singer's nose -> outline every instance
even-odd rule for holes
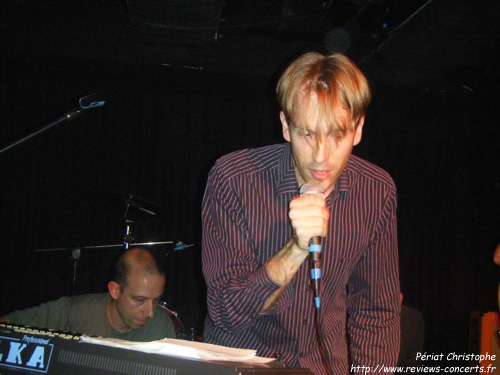
[[[315,163],[320,164],[328,160],[330,150],[329,149],[329,144],[323,140],[319,139],[317,141],[313,151],[313,158]]]

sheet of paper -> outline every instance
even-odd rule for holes
[[[258,357],[255,350],[233,348],[217,345],[199,342],[185,340],[171,339],[166,339],[148,342],[135,342],[117,339],[96,337],[84,336],[80,339],[84,342],[115,347],[126,349],[177,357],[198,360],[208,360],[235,361],[249,363],[267,363],[273,361],[273,358]]]

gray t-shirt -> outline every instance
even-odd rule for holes
[[[9,314],[9,318],[13,324],[64,331],[89,335],[143,342],[176,337],[173,323],[169,315],[160,308],[156,308],[154,316],[141,328],[125,333],[118,332],[111,325],[107,317],[107,305],[111,297],[109,293],[99,293],[64,297],[30,308],[15,311]]]

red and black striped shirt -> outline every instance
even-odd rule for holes
[[[232,347],[256,349],[259,356],[274,357],[280,354],[288,366],[309,368],[316,374],[328,374],[324,361],[334,374],[348,374],[351,366],[396,365],[399,346],[399,315],[400,309],[396,211],[397,199],[395,186],[390,176],[380,168],[353,155],[339,178],[333,191],[325,200],[331,212],[328,235],[322,240],[321,308],[319,315],[320,336],[325,350],[323,356],[317,339],[314,304],[308,262],[304,262],[285,292],[271,310],[261,313],[264,302],[280,288],[268,275],[265,263],[288,242],[292,233],[288,213],[290,200],[300,192],[293,167],[290,145],[286,143],[253,149],[242,150],[220,157],[210,172],[203,202],[203,240],[202,249],[203,269],[207,285],[207,301],[209,313],[205,323],[204,339],[208,342]]]

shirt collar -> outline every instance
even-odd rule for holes
[[[296,178],[295,171],[293,164],[293,160],[291,151],[291,147],[289,143],[285,143],[280,156],[279,168],[277,178],[277,193],[280,194],[290,193],[293,195],[297,195],[299,191],[298,183]]]
[[[333,197],[337,198],[340,200],[345,200],[349,198],[351,187],[351,182],[349,170],[350,158],[349,161],[339,177],[336,184]]]

